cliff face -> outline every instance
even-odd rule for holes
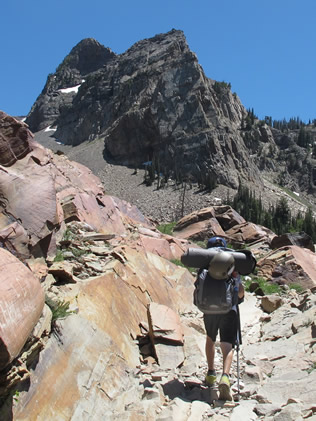
[[[156,159],[161,171],[166,175],[172,172],[196,179],[215,179],[218,183],[238,187],[238,176],[260,183],[258,170],[252,162],[240,132],[242,122],[248,114],[236,94],[232,93],[228,84],[217,82],[207,78],[198,62],[196,55],[190,50],[182,31],[173,30],[168,33],[138,42],[123,54],[115,55],[107,49],[102,50],[102,59],[97,62],[103,66],[82,70],[78,64],[86,61],[87,50],[91,50],[91,41],[83,40],[65,59],[54,75],[50,76],[42,94],[33,107],[26,121],[34,132],[53,123],[57,125],[56,137],[65,144],[75,146],[87,140],[100,139],[104,142],[104,157],[118,162],[134,165],[150,160]],[[70,93],[60,89],[80,85]],[[74,50],[78,51],[77,60],[73,60]],[[101,55],[100,51],[102,47],[98,45],[97,52]],[[53,110],[48,117],[47,110]],[[89,75],[84,73],[90,69]]]

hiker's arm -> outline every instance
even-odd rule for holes
[[[241,299],[244,297],[245,290],[244,289],[244,285],[243,287],[242,282],[239,283],[238,297]]]
[[[235,279],[235,281],[238,286],[238,298],[240,299],[244,298],[245,293],[245,289],[241,281],[241,278],[238,272],[234,270],[233,274],[232,272],[233,279]]]
[[[233,278],[235,281],[235,285],[238,285],[238,304],[242,303],[243,302],[245,290],[244,289],[241,278],[238,272],[236,271],[235,270],[232,274]]]

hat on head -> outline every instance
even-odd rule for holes
[[[222,247],[226,248],[227,247],[227,243],[226,240],[221,237],[216,236],[211,238],[210,238],[207,243],[207,248],[218,247]]]

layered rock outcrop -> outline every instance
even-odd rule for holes
[[[258,275],[269,281],[282,285],[299,285],[303,288],[315,288],[316,273],[315,269],[316,265],[316,253],[312,251],[311,238],[305,234],[301,233],[285,234],[282,236],[278,236],[270,230],[262,226],[247,222],[235,211],[230,206],[222,205],[205,208],[187,215],[178,221],[173,233],[175,237],[189,240],[199,242],[203,241],[205,245],[207,239],[213,236],[220,236],[224,238],[235,248],[246,246],[250,248],[257,259],[257,271]],[[282,240],[289,244],[291,237],[293,243],[298,244],[286,246],[273,250]],[[299,246],[300,239],[304,239]]]
[[[3,144],[3,158],[15,150],[23,150],[22,157],[16,152],[20,159],[10,161],[6,160],[6,164],[0,167],[1,213],[0,236],[2,245],[13,253],[24,259],[34,256],[41,256],[54,255],[56,251],[56,239],[62,235],[64,230],[64,222],[73,220],[84,221],[100,232],[125,234],[127,230],[123,222],[137,221],[148,227],[152,227],[152,223],[143,216],[135,206],[130,205],[120,199],[105,196],[103,188],[99,179],[93,175],[89,169],[75,162],[70,162],[64,155],[56,155],[34,142],[25,125],[11,117],[3,114],[0,124],[0,132],[7,141]],[[15,130],[7,131],[8,124]]]
[[[82,274],[89,268],[94,270],[94,276],[83,278],[73,276],[66,278],[59,271],[59,277],[52,282],[50,273],[43,284],[51,300],[71,302],[68,318],[56,322],[55,333],[48,340],[44,349],[40,354],[38,364],[34,367],[28,392],[20,397],[18,406],[15,412],[16,419],[20,420],[33,418],[42,419],[52,417],[64,419],[82,419],[87,413],[91,419],[106,416],[111,418],[113,414],[113,402],[125,395],[126,404],[131,401],[137,382],[131,373],[139,363],[139,349],[137,345],[137,337],[141,335],[141,325],[147,324],[147,305],[154,302],[166,306],[178,314],[192,310],[191,298],[193,286],[192,277],[187,271],[150,252],[144,253],[126,245],[121,245],[114,248],[109,243],[106,247],[108,252],[107,264],[102,265],[102,258],[94,262],[91,252],[81,256],[81,264],[77,261],[76,268],[82,265]],[[90,245],[101,242],[91,240]],[[54,274],[53,266],[48,270]],[[93,250],[97,253],[95,244]],[[119,405],[116,409],[121,412]]]
[[[0,249],[0,273],[1,271],[0,281],[0,371],[13,361],[12,360],[18,356],[34,327],[37,323],[42,312],[44,304],[44,293],[39,280],[32,272],[15,257],[6,250]]]
[[[257,266],[259,275],[276,283],[283,284],[296,284],[300,285],[304,288],[312,288],[316,286],[316,254],[308,249],[292,245],[294,246],[286,246],[266,254],[263,258],[259,260]]]
[[[0,238],[2,250],[1,259],[3,268],[0,278],[1,288],[0,311],[1,325],[0,348],[0,369],[5,368],[19,354],[42,312],[44,296],[39,280],[43,281],[48,272],[61,282],[75,283],[80,280],[103,272],[100,256],[105,255],[105,263],[117,256],[121,255],[99,247],[85,248],[91,241],[109,240],[115,238],[116,245],[125,238],[133,248],[141,253],[155,251],[162,257],[178,258],[186,248],[186,241],[177,240],[163,235],[156,230],[151,222],[141,214],[137,208],[115,197],[106,196],[99,180],[86,167],[70,161],[64,156],[54,154],[33,141],[31,133],[24,124],[2,112],[0,122],[0,138],[4,139],[2,157],[4,161],[0,168],[1,214]],[[64,241],[73,260],[61,268],[51,263],[56,254],[60,241]],[[82,222],[89,231],[96,231],[96,235],[74,236],[65,239],[70,231],[66,224],[72,221]],[[79,263],[71,252],[78,247],[84,251],[80,255],[91,252],[85,263],[85,271],[78,267]],[[16,258],[13,254],[32,269],[37,278]],[[94,255],[98,256],[99,261],[95,262]],[[50,270],[44,260],[49,262]]]
[[[179,220],[174,228],[174,236],[178,238],[188,239],[194,241],[204,241],[213,236],[221,236],[237,247],[245,244],[249,245],[260,241],[269,244],[271,240],[275,235],[272,231],[253,223],[249,223],[230,206],[226,205],[222,205],[205,208],[187,215]]]

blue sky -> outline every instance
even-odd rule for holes
[[[41,0],[11,0],[2,2],[0,34],[1,39],[0,94],[0,109],[12,115],[26,115],[43,88],[48,74],[54,72],[59,64],[75,45],[84,38],[91,37],[118,54],[123,53],[135,42],[175,28],[183,30],[191,50],[195,52],[206,76],[216,80],[230,82],[232,86],[232,91],[237,93],[246,108],[253,108],[260,119],[267,115],[277,120],[299,116],[304,122],[316,118],[316,24],[316,0],[162,0],[133,0],[89,0],[56,0],[49,2]]]

